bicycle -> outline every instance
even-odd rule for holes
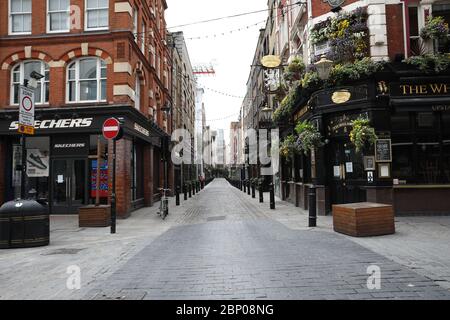
[[[162,195],[160,203],[160,207],[158,213],[161,217],[164,220],[168,214],[169,213],[168,210],[169,209],[168,204],[169,199],[166,193],[171,190],[169,189],[160,188],[159,191],[161,191]]]

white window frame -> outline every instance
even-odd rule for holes
[[[138,43],[138,8],[135,7],[133,11],[133,32],[134,38],[136,43]]]
[[[32,9],[33,5],[31,0],[31,10],[30,12],[12,13],[11,8],[12,10],[12,1],[15,1],[13,0],[8,0],[8,29],[9,35],[28,35],[32,34]],[[14,32],[13,29],[13,23],[12,19],[13,15],[30,15],[30,31],[22,32]]]
[[[106,7],[99,7],[94,9],[90,9],[88,10],[87,6],[88,4],[88,0],[85,0],[85,8],[84,12],[85,24],[85,31],[91,31],[104,30],[108,30],[109,28],[109,21],[110,23],[109,14],[109,0],[108,1],[108,6]],[[107,10],[108,14],[107,15],[108,22],[107,26],[103,27],[95,27],[89,28],[88,25],[88,11],[93,11],[94,10]]]
[[[33,62],[37,62],[41,63],[41,68],[39,72],[44,75],[46,71],[50,72],[50,67],[45,61],[38,60],[32,59],[34,60],[25,60],[20,62],[16,64],[11,68],[10,81],[10,106],[19,106],[19,100],[16,104],[14,101],[14,85],[17,84],[14,79],[15,68],[19,67],[19,86],[24,85],[25,74],[24,73],[24,67],[26,63]],[[49,104],[49,101],[45,101],[45,96],[46,92],[45,87],[46,84],[50,85],[50,81],[45,79],[45,77],[37,81],[41,84],[41,102],[35,102],[36,105],[45,105]],[[50,95],[50,89],[49,92]]]
[[[136,110],[140,111],[141,93],[141,82],[138,75],[136,73],[135,90],[135,98],[134,105]]]
[[[146,26],[145,22],[142,22],[141,39],[141,50],[144,54],[146,57],[145,47],[146,49]]]
[[[68,10],[64,10],[50,11],[50,1],[52,0],[47,0],[47,6],[46,29],[47,33],[65,33],[70,32],[70,2],[69,0],[69,5],[67,9]],[[67,13],[67,20],[68,29],[55,30],[51,30],[50,27],[51,23],[50,25],[51,20],[50,17],[52,13]]]
[[[101,84],[104,79],[107,85],[107,73],[105,77],[102,77],[101,74],[102,64],[101,66],[102,59],[95,57],[83,57],[70,62],[66,68],[66,103],[71,104],[84,103],[88,103],[107,102],[107,88],[106,86],[105,99],[101,99]],[[97,75],[96,79],[97,83],[97,100],[80,100],[80,81],[92,81],[95,79],[80,79],[79,70],[80,72],[80,61],[88,59],[92,59],[96,60],[97,66]],[[71,82],[75,81],[75,100],[71,101],[70,99],[69,71],[70,66],[74,63],[75,73],[75,79],[70,81]],[[104,68],[107,69],[106,62]]]

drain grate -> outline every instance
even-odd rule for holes
[[[226,216],[214,216],[216,217],[211,217],[207,218],[207,221],[212,221],[225,220],[226,218]]]
[[[84,248],[78,249],[80,248],[63,248],[61,249],[57,249],[40,255],[59,255],[63,254],[68,255],[74,255],[78,253],[83,250],[84,250]]]

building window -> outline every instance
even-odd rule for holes
[[[138,41],[138,9],[136,8],[134,8],[133,21],[133,32],[136,44]]]
[[[141,101],[140,86],[141,86],[139,77],[140,76],[136,75],[135,92],[135,108],[138,110],[140,110],[140,99]]]
[[[70,31],[69,25],[70,13],[70,0],[47,0],[47,32],[66,32]]]
[[[108,29],[109,4],[109,0],[86,0],[86,14],[85,18],[86,22],[86,30]]]
[[[83,58],[70,63],[67,70],[67,102],[91,102],[106,101],[106,75],[107,67],[105,62],[98,58]]]
[[[27,34],[31,33],[31,19],[32,4],[31,0],[10,0],[10,33],[19,34]]]
[[[141,50],[144,54],[145,56],[146,54],[145,50],[146,38],[146,27],[145,23],[142,24],[141,37]]]
[[[11,75],[11,104],[16,106],[19,102],[19,87],[26,84],[30,79],[30,74],[34,71],[46,76],[39,80],[37,88],[35,90],[35,104],[41,104],[48,103],[49,99],[49,66],[45,62],[39,61],[31,60],[33,61],[25,61],[20,63],[13,67]]]
[[[409,22],[410,52],[409,54],[413,56],[422,54],[424,50],[419,34],[419,26],[418,11],[418,7],[414,6],[408,8]]]

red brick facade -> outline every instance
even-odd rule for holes
[[[312,14],[313,18],[329,13],[332,7],[327,3],[329,2],[325,2],[322,0],[313,0],[312,3]],[[361,0],[345,0],[345,1],[341,6],[343,7],[353,3]]]
[[[404,45],[403,17],[403,10],[402,5],[386,5],[386,19],[387,29],[388,49],[389,57],[392,61],[394,59],[396,54],[404,54],[405,50]]]
[[[17,106],[11,106],[11,70],[20,62],[30,60],[38,60],[49,64],[49,102],[43,105],[37,105],[37,108],[98,107],[113,105],[127,105],[131,108],[135,108],[136,78],[140,80],[140,97],[139,110],[144,117],[155,122],[161,130],[169,134],[171,118],[164,117],[160,108],[171,104],[171,56],[166,40],[166,26],[164,15],[167,5],[165,0],[109,0],[108,26],[105,30],[85,31],[85,0],[71,0],[71,18],[74,27],[67,33],[47,33],[47,0],[32,0],[32,34],[22,35],[9,34],[9,0],[2,0],[0,4],[0,84],[0,109],[17,109]],[[106,101],[93,103],[69,103],[66,92],[68,87],[67,83],[68,65],[77,59],[88,56],[101,58],[107,64]],[[130,184],[132,179],[130,155],[133,141],[123,138],[117,145],[117,215],[122,218],[128,217],[132,209]],[[153,178],[153,146],[144,146],[144,205],[153,205],[154,184]],[[4,177],[0,172],[0,203],[3,203]],[[138,12],[137,27],[137,38],[134,33],[134,12]],[[4,164],[4,144],[0,144],[0,163]],[[142,41],[146,41],[143,52]],[[112,145],[108,149],[112,154]],[[161,177],[154,177],[159,181]]]

